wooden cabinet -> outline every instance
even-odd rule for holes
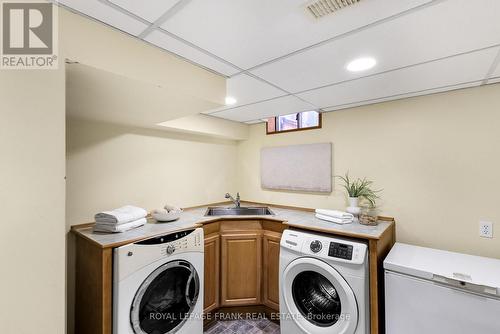
[[[280,247],[281,233],[269,231],[264,231],[263,238],[263,275],[262,284],[263,288],[262,299],[262,304],[269,307],[275,311],[279,311],[279,261]]]
[[[205,236],[205,284],[204,307],[205,314],[221,308],[248,306],[264,306],[270,311],[279,311],[279,256],[281,233],[287,226],[279,221],[249,220],[223,220],[203,225]]]
[[[77,233],[76,244],[75,311],[75,334],[112,334],[112,249],[108,248],[104,249],[78,234]]]
[[[262,235],[260,231],[254,232],[221,233],[221,306],[257,305],[261,303],[261,283]]]
[[[279,310],[279,261],[280,241],[283,230],[289,227],[303,229],[302,225],[295,226],[273,219],[228,219],[220,218],[202,225],[205,236],[204,300],[204,311],[208,313],[218,310],[222,312],[260,312],[271,313]],[[141,239],[136,239],[104,245],[90,238],[88,232],[92,225],[73,226],[72,231],[76,237],[76,280],[75,309],[75,334],[112,334],[112,249]],[[307,228],[311,230],[346,237],[368,240],[370,263],[370,294],[371,334],[384,333],[383,276],[383,260],[396,240],[394,219],[378,217],[390,223],[377,238],[353,234],[340,230]]]
[[[204,312],[207,313],[219,307],[220,265],[220,238],[218,233],[213,233],[206,236],[205,235],[204,254]]]

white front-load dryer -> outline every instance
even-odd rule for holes
[[[370,334],[369,306],[369,274],[367,250],[366,244],[345,239],[335,238],[327,235],[293,230],[285,230],[281,239],[280,256],[280,310],[281,318],[280,325],[282,334]]]
[[[113,298],[113,334],[164,334],[168,333],[189,334],[203,334],[203,286],[204,264],[204,243],[203,232],[202,228],[198,228],[155,237],[120,247],[114,249]]]

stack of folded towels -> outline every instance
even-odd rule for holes
[[[321,209],[317,209],[315,210],[316,214],[315,213],[316,218],[332,222],[339,224],[348,224],[353,222],[354,220],[354,215],[349,213],[335,210]]]
[[[146,215],[147,217],[147,211],[141,208],[129,205],[109,211],[104,211],[96,214],[95,219],[96,223],[94,227],[94,231],[99,232],[108,232],[112,233],[123,232],[136,228],[147,223]]]

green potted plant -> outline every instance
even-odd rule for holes
[[[343,176],[337,176],[343,183],[342,185],[346,190],[349,197],[349,206],[347,209],[347,211],[353,214],[359,214],[360,209],[359,206],[359,199],[364,199],[369,203],[370,207],[374,208],[376,204],[376,200],[380,197],[376,194],[382,190],[372,190],[373,181],[368,180],[365,178],[361,179],[359,178],[355,179],[351,179],[348,172]]]

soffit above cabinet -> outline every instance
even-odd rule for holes
[[[178,91],[162,87],[156,84],[131,78],[77,63],[71,63],[66,65],[66,100],[68,117],[148,128],[157,128],[158,124],[166,121],[196,114],[205,109],[213,108],[216,104]]]
[[[125,125],[134,128],[146,128],[230,140],[243,140],[248,138],[248,125],[200,114],[204,110],[213,108],[216,104],[201,98],[149,82],[134,79],[78,63],[67,63],[66,68],[66,110],[68,118]]]

